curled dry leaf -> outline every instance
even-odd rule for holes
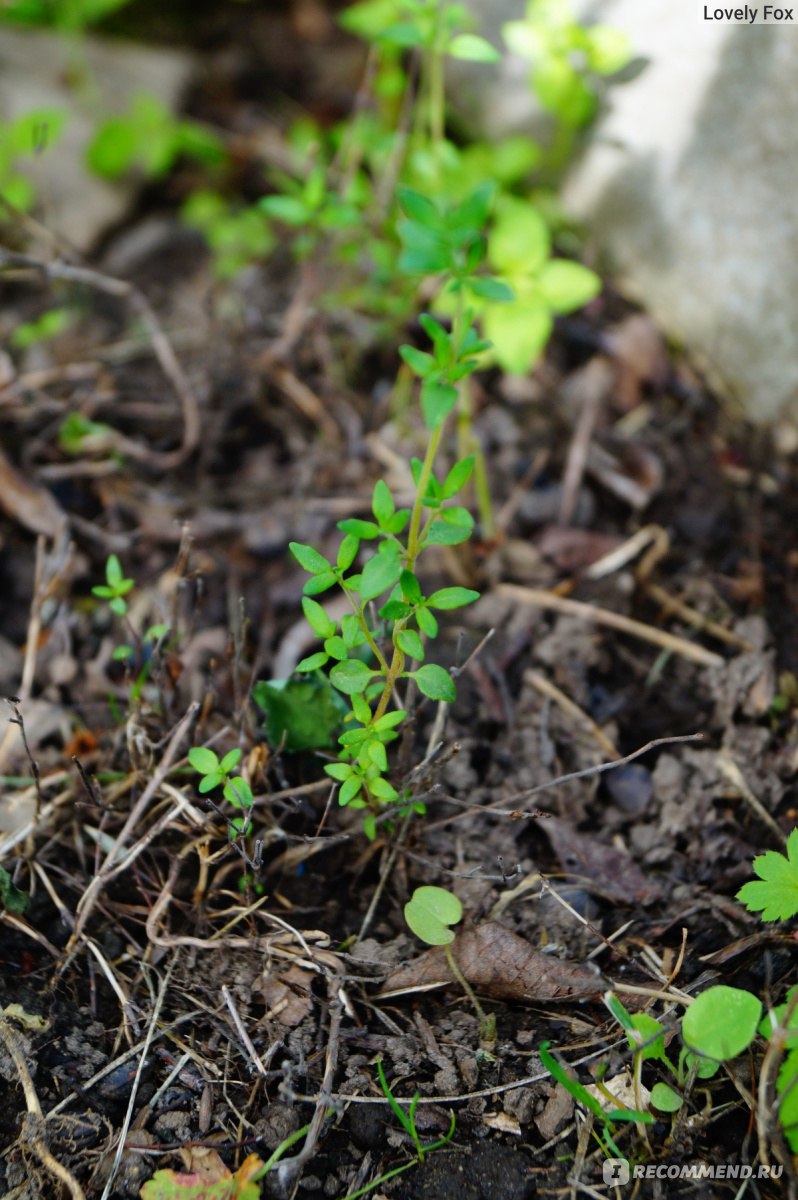
[[[605,332],[602,345],[617,367],[613,400],[615,408],[623,412],[629,411],[641,402],[644,386],[660,391],[667,382],[669,367],[667,351],[662,335],[650,318],[642,314],[632,314]]]
[[[643,874],[629,854],[623,850],[598,842],[594,836],[579,833],[566,821],[552,816],[540,824],[541,831],[546,834],[564,870],[570,874],[579,876],[581,882],[595,892],[613,901],[634,905],[651,903],[661,895],[661,889]]]
[[[262,985],[262,992],[267,1011],[267,1017],[278,1020],[285,1027],[294,1028],[305,1018],[312,1008],[311,988],[314,976],[308,971],[297,965],[291,965],[277,976],[265,975]]]
[[[33,533],[44,535],[54,540],[58,539],[63,532],[67,522],[67,516],[48,489],[27,479],[17,470],[0,450],[0,507],[13,519]]]
[[[590,530],[553,524],[545,527],[536,541],[537,548],[543,557],[554,564],[561,571],[569,572],[580,571],[614,551],[623,541],[620,537],[600,533]]]
[[[487,922],[459,933],[451,949],[458,966],[469,983],[487,996],[497,999],[547,1002],[580,999],[601,994],[605,986],[600,976],[588,967],[558,959],[534,949],[522,938],[496,923]],[[454,983],[443,948],[437,947],[391,973],[385,982],[380,998],[446,986]]]

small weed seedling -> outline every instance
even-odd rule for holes
[[[254,802],[254,798],[249,784],[241,775],[231,776],[232,771],[238,764],[243,753],[240,748],[231,749],[221,760],[213,750],[203,747],[192,747],[188,753],[189,764],[202,776],[198,789],[201,794],[205,794],[222,785],[225,800],[232,806],[240,811],[245,815],[229,819],[229,831],[231,840],[240,837],[245,837],[251,832],[252,826],[249,816]]]
[[[503,39],[511,52],[531,63],[530,84],[540,104],[555,120],[554,140],[549,155],[549,166],[556,171],[561,171],[572,153],[576,133],[595,118],[599,105],[603,81],[626,67],[632,57],[628,36],[604,23],[584,27],[575,20],[570,0],[528,0],[526,18],[506,23],[502,28]]]
[[[676,1087],[663,1081],[656,1082],[651,1090],[650,1104],[661,1113],[675,1113],[681,1109],[695,1079],[706,1081],[716,1075],[721,1065],[737,1058],[752,1047],[758,1035],[772,1042],[775,1052],[787,1051],[775,1078],[779,1120],[791,1149],[798,1153],[798,988],[791,989],[783,1003],[762,1017],[762,1001],[748,990],[717,984],[701,993],[688,1007],[681,1021],[682,1048],[675,1066],[665,1051],[666,1027],[647,1013],[630,1014],[613,992],[605,995],[605,1003],[626,1034],[633,1053],[635,1080],[638,1085],[643,1062],[659,1062],[673,1077]]]
[[[473,989],[458,966],[451,949],[455,934],[451,926],[458,924],[462,918],[463,912],[461,901],[452,893],[437,886],[421,886],[415,890],[410,900],[404,907],[405,920],[413,933],[429,946],[442,946],[450,970],[471,1002],[480,1023],[480,1038],[484,1049],[489,1050],[495,1045],[496,1037],[495,1017],[485,1013]]]
[[[599,1130],[593,1130],[593,1134],[602,1150],[609,1157],[619,1158],[624,1157],[614,1140],[616,1122],[631,1122],[639,1124],[650,1124],[654,1121],[651,1114],[623,1108],[613,1108],[607,1111],[592,1092],[588,1091],[568,1069],[561,1065],[550,1051],[550,1042],[543,1042],[538,1049],[542,1065],[554,1079],[564,1087],[583,1108],[590,1112],[598,1124]],[[615,1101],[615,1097],[608,1092],[608,1097]]]
[[[131,663],[138,672],[131,686],[130,699],[132,704],[137,703],[152,669],[156,650],[169,631],[168,626],[162,623],[153,624],[141,635],[137,634],[127,619],[128,605],[126,598],[135,586],[135,581],[124,576],[119,559],[115,554],[111,554],[106,561],[106,583],[92,587],[92,594],[108,601],[109,607],[114,614],[125,619],[135,644],[124,643],[115,647],[112,657],[115,661]]]
[[[417,1090],[406,1112],[394,1096],[385,1075],[381,1058],[376,1063],[380,1086],[392,1111],[401,1125],[412,1141],[416,1156],[415,1160],[388,1171],[367,1185],[347,1195],[343,1200],[355,1200],[415,1166],[424,1164],[426,1155],[446,1145],[454,1135],[456,1124],[455,1113],[450,1113],[450,1126],[445,1136],[427,1145],[422,1145],[415,1122],[415,1114],[420,1095]]]
[[[682,1047],[676,1066],[665,1052],[665,1026],[646,1012],[630,1014],[614,993],[607,993],[604,998],[607,1007],[625,1031],[633,1056],[635,1086],[639,1088],[643,1063],[649,1061],[661,1063],[673,1078],[679,1090],[659,1080],[651,1090],[651,1104],[659,1111],[669,1113],[678,1111],[683,1105],[683,1092],[691,1086],[694,1079],[705,1080],[713,1077],[718,1071],[720,1062],[735,1057],[746,1049],[753,1040],[761,1013],[761,1003],[748,992],[719,985],[708,989],[689,1006],[682,1021]]]
[[[119,558],[114,554],[110,554],[106,563],[106,583],[102,585],[95,585],[92,589],[92,594],[100,598],[108,600],[109,607],[117,616],[124,617],[127,612],[127,602],[125,598],[135,585],[135,581],[124,576]]]

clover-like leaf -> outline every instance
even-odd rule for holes
[[[422,886],[415,890],[410,900],[404,907],[405,920],[412,932],[428,945],[447,945],[454,941],[455,933],[450,927],[459,923],[463,913],[461,902],[456,896],[444,889],[434,886]]]
[[[652,1089],[650,1097],[650,1104],[660,1112],[671,1113],[678,1111],[683,1103],[683,1098],[672,1088],[664,1082],[657,1082]]]
[[[696,1054],[718,1061],[727,1061],[744,1052],[754,1039],[762,1013],[762,1005],[759,999],[748,991],[723,985],[718,985],[709,988],[698,996],[688,1008],[682,1022],[682,1038],[686,1046]]]

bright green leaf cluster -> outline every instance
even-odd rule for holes
[[[551,236],[546,222],[540,212],[527,202],[514,198],[503,198],[487,242],[487,260],[494,272],[496,280],[511,292],[510,302],[497,302],[495,297],[477,294],[474,305],[486,335],[492,345],[492,354],[501,367],[512,373],[524,373],[534,364],[550,338],[555,316],[571,312],[583,306],[600,292],[602,282],[595,273],[578,263],[552,256]]]
[[[365,830],[373,836],[375,829],[374,810],[400,799],[389,779],[386,746],[397,738],[396,728],[406,717],[404,709],[386,710],[398,679],[412,679],[423,696],[449,703],[455,699],[455,685],[448,670],[426,661],[424,638],[438,635],[438,623],[433,611],[449,611],[464,606],[479,597],[471,588],[447,587],[425,596],[419,578],[408,567],[427,545],[461,541],[468,537],[474,521],[466,509],[445,505],[469,480],[473,463],[465,459],[454,466],[441,483],[424,463],[413,464],[414,479],[425,491],[417,496],[415,523],[408,509],[398,509],[386,482],[377,480],[372,497],[373,520],[354,518],[338,522],[343,536],[334,564],[312,546],[291,542],[291,552],[310,577],[304,586],[303,613],[323,647],[298,663],[299,672],[315,672],[329,665],[329,680],[350,702],[349,722],[355,725],[339,736],[340,761],[324,768],[340,785],[339,804],[371,810],[365,814]],[[347,595],[354,610],[337,622],[314,597],[336,585]],[[370,621],[368,605],[385,597],[377,613],[390,631],[390,653],[386,656],[381,650]],[[359,570],[354,566],[363,542],[376,550]],[[407,663],[423,664],[409,670]]]
[[[148,178],[159,178],[166,174],[180,156],[193,158],[211,167],[219,165],[224,159],[224,152],[218,138],[196,122],[177,119],[158,98],[147,92],[140,92],[133,98],[128,113],[111,117],[99,127],[87,152],[88,165],[97,174],[110,179],[119,178],[135,167]]]
[[[127,613],[127,603],[124,598],[132,589],[135,585],[135,581],[124,576],[119,558],[116,554],[110,554],[106,563],[106,584],[92,587],[92,594],[100,598],[108,600],[109,606],[116,615],[123,616]]]
[[[234,748],[220,759],[215,752],[206,747],[192,747],[188,753],[189,763],[202,777],[198,787],[200,793],[205,794],[222,785],[225,800],[235,808],[243,811],[245,816],[232,818],[229,823],[231,839],[248,835],[253,827],[248,815],[255,801],[249,783],[241,776],[232,776],[231,773],[240,761],[243,752],[238,748]]]
[[[35,198],[35,189],[30,179],[18,171],[18,160],[39,154],[59,138],[66,123],[66,112],[59,108],[42,108],[25,113],[13,121],[0,123],[0,198],[24,213],[32,208]]]
[[[405,49],[416,49],[464,60],[480,62],[498,62],[502,56],[486,39],[469,32],[460,32],[469,20],[468,8],[462,4],[441,4],[439,0],[364,0],[347,9],[340,18],[341,25],[352,33],[376,43]]]
[[[525,19],[505,23],[502,33],[510,51],[533,63],[531,83],[540,103],[564,124],[576,128],[586,125],[595,115],[598,103],[598,78],[615,74],[628,64],[631,57],[630,42],[626,35],[602,23],[586,27],[575,21],[570,0],[529,0]]]

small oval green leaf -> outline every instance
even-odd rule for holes
[[[413,933],[429,945],[447,945],[454,941],[455,933],[450,927],[457,924],[462,918],[462,904],[456,896],[442,888],[431,886],[422,886],[415,890],[410,900],[404,907],[405,920]]]

